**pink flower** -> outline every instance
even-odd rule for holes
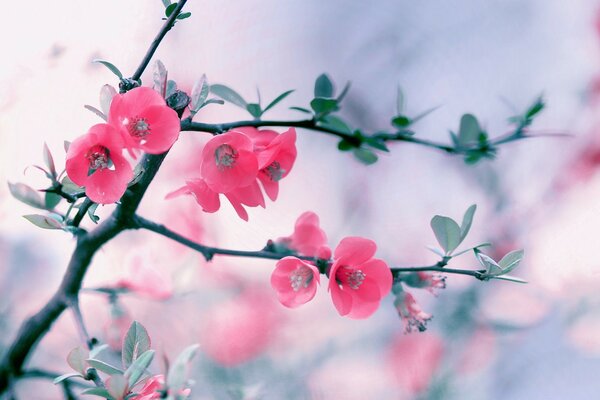
[[[147,87],[137,87],[123,94],[118,94],[113,97],[110,107],[108,122],[118,128],[128,149],[140,149],[150,154],[160,154],[170,149],[178,137],[180,129],[180,121],[176,112],[167,106],[164,99],[152,89]]]
[[[437,290],[446,288],[446,277],[438,274],[434,274],[423,271],[417,271],[419,272],[405,274],[401,276],[401,280],[409,286],[415,288],[424,288],[432,294],[437,296]]]
[[[394,376],[400,386],[412,395],[416,395],[425,391],[430,384],[434,375],[439,368],[444,354],[443,341],[439,336],[428,333],[416,335],[399,335],[394,339],[388,352],[389,357],[388,362]]]
[[[334,252],[334,262],[329,273],[329,287],[334,305],[340,315],[356,319],[367,318],[377,310],[380,300],[391,291],[393,278],[391,271],[382,260],[373,258],[376,251],[376,244],[368,239],[357,237],[346,237],[339,243]]]
[[[261,130],[251,127],[235,128],[235,131],[246,135],[253,141],[255,154],[257,154],[259,171],[258,176],[268,197],[273,201],[277,199],[279,188],[279,181],[289,174],[295,161],[297,154],[295,145],[296,137],[296,133],[293,127],[281,134],[270,130]]]
[[[313,299],[316,293],[317,286],[320,282],[320,273],[316,266],[301,260],[295,257],[285,257],[277,262],[276,267],[271,276],[271,285],[277,293],[279,301],[285,306],[291,308],[295,308]]]
[[[426,323],[433,317],[429,314],[424,312],[410,293],[405,291],[401,291],[395,296],[397,296],[394,304],[403,323],[405,332],[408,333],[417,330],[421,332],[426,330]]]
[[[256,180],[258,172],[258,163],[257,158],[253,151],[253,145],[250,139],[246,136],[238,132],[230,131],[214,137],[205,144],[202,153],[202,157],[201,175],[208,187],[212,190],[219,193],[226,193],[238,188],[248,186]]]
[[[157,270],[149,266],[145,265],[143,260],[139,257],[134,259],[127,272],[128,276],[118,281],[115,285],[117,287],[127,289],[138,294],[157,300],[165,300],[171,297],[173,293],[170,282]]]
[[[296,222],[293,234],[290,236],[278,239],[277,242],[280,243],[302,255],[327,259],[331,258],[331,251],[327,246],[327,238],[326,234],[319,226],[319,217],[313,212],[308,211],[300,215]]]
[[[69,147],[66,158],[66,171],[70,179],[75,183],[86,188],[86,194],[92,201],[102,204],[107,204],[117,202],[127,189],[127,185],[133,176],[132,168],[122,155],[123,143],[122,139],[115,128],[107,124],[98,124],[91,127],[86,135],[80,137],[73,141]]]
[[[132,398],[136,400],[158,400],[163,398],[160,391],[164,389],[165,383],[164,375],[159,374],[151,377],[146,380],[142,388]],[[190,395],[191,391],[189,388],[181,390],[178,394],[177,399],[184,399]]]

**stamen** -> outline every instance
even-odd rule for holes
[[[305,266],[302,266],[293,271],[290,276],[290,280],[291,286],[294,292],[298,292],[302,288],[307,288],[311,283],[313,278],[313,274],[311,269]]]
[[[127,118],[123,120],[123,124],[126,125],[130,135],[137,138],[142,138],[146,136],[151,133],[150,124],[143,118],[135,116],[137,117],[130,118],[132,119]]]
[[[276,161],[274,161],[264,169],[264,172],[268,175],[271,180],[277,182],[282,179],[286,171],[282,169],[280,163]]]
[[[347,269],[346,274],[348,285],[351,289],[357,290],[361,285],[366,277],[366,273],[365,275],[361,270],[355,269]]]
[[[89,163],[89,169],[93,171],[100,169],[107,169],[110,165],[109,151],[106,147],[99,145],[95,145],[89,149],[85,156]]]
[[[223,170],[224,169],[233,167],[238,156],[237,152],[234,148],[227,144],[222,144],[215,149],[215,162],[219,170]]]

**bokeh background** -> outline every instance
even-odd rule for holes
[[[398,84],[404,89],[409,116],[438,105],[439,109],[415,126],[419,137],[446,142],[465,111],[476,114],[493,137],[509,130],[506,118],[524,109],[541,93],[548,106],[532,127],[538,133],[570,133],[570,138],[544,138],[503,145],[496,160],[468,166],[459,158],[410,144],[399,143],[375,165],[366,167],[336,149],[336,139],[309,131],[299,131],[297,163],[283,183],[278,201],[250,211],[250,223],[239,220],[228,204],[215,214],[203,214],[191,197],[165,201],[164,196],[192,175],[206,135],[184,132],[145,199],[140,214],[158,220],[196,240],[238,249],[260,249],[268,240],[290,234],[296,217],[308,209],[318,213],[332,245],[348,234],[368,237],[378,242],[378,255],[394,266],[426,265],[437,260],[424,246],[436,243],[428,222],[435,213],[459,218],[472,202],[479,206],[467,245],[493,241],[492,254],[500,256],[512,249],[526,248],[526,258],[516,274],[530,281],[525,285],[497,281],[485,283],[451,275],[437,298],[422,290],[412,291],[423,308],[434,315],[426,333],[404,335],[390,297],[369,320],[357,321],[338,317],[323,286],[313,302],[293,311],[280,306],[268,284],[273,262],[220,257],[207,265],[200,256],[149,232],[124,233],[97,253],[84,287],[114,286],[125,281],[139,289],[115,300],[89,290],[81,294],[84,316],[92,335],[113,345],[133,318],[147,326],[157,350],[172,358],[191,342],[202,347],[193,371],[195,399],[594,399],[600,391],[600,267],[598,259],[600,215],[600,152],[598,98],[600,91],[600,39],[597,1],[528,0],[427,2],[391,1],[246,0],[242,1],[189,1],[192,17],[175,25],[157,53],[180,88],[189,89],[204,72],[211,83],[225,83],[253,101],[258,87],[264,100],[291,88],[297,91],[267,115],[271,118],[303,118],[288,106],[306,106],[311,98],[314,78],[327,71],[340,89],[347,80],[353,85],[340,114],[355,126],[371,131],[389,128]],[[66,232],[39,230],[20,216],[33,211],[10,196],[6,182],[23,182],[40,189],[46,184],[31,164],[42,164],[42,145],[46,141],[61,168],[64,162],[63,142],[82,134],[99,119],[82,105],[97,105],[101,85],[116,83],[113,75],[90,60],[107,58],[127,74],[133,72],[162,23],[163,7],[160,0],[101,1],[4,3],[5,22],[0,25],[0,216],[0,349],[10,342],[22,320],[47,301],[59,283],[75,241]],[[67,373],[66,354],[79,343],[72,315],[66,311],[39,346],[29,365]],[[46,380],[27,380],[17,385],[18,398],[57,399],[61,392]],[[222,122],[248,118],[242,110],[229,105],[208,107],[196,117],[196,121]],[[477,268],[476,259],[469,254],[451,262],[454,267]],[[97,214],[106,216],[112,207],[102,207]],[[142,78],[151,83],[150,69]]]

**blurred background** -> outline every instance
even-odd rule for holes
[[[296,217],[306,210],[316,211],[333,247],[345,235],[365,236],[378,242],[378,256],[394,266],[428,265],[438,260],[425,246],[436,244],[428,222],[435,213],[459,219],[470,204],[479,205],[466,246],[492,241],[491,256],[500,257],[512,249],[525,248],[525,259],[515,274],[530,281],[527,285],[498,281],[483,283],[467,277],[451,276],[437,298],[423,290],[412,290],[422,308],[435,315],[426,332],[405,335],[390,296],[371,319],[358,321],[339,317],[324,286],[313,301],[294,311],[281,307],[268,283],[274,262],[221,257],[208,264],[197,254],[148,232],[125,232],[96,254],[84,288],[129,286],[132,292],[115,298],[89,290],[81,294],[83,313],[92,336],[115,346],[133,318],[146,325],[158,352],[172,358],[189,343],[200,343],[201,352],[193,370],[193,399],[594,399],[600,391],[600,266],[597,255],[600,220],[600,112],[600,5],[597,1],[523,0],[409,2],[388,0],[362,2],[302,0],[188,1],[192,17],[177,24],[156,53],[180,88],[187,90],[205,72],[210,83],[225,83],[253,102],[258,88],[267,101],[288,89],[297,90],[266,116],[271,119],[304,118],[289,106],[307,107],[317,75],[327,71],[340,91],[347,80],[353,82],[340,116],[369,132],[390,128],[398,84],[404,89],[408,116],[441,106],[414,127],[419,137],[446,143],[465,111],[476,115],[493,138],[510,130],[506,118],[524,110],[542,93],[548,106],[531,128],[536,133],[570,133],[570,138],[542,138],[503,145],[496,160],[468,166],[459,158],[408,143],[398,143],[373,166],[365,166],[337,149],[334,137],[299,130],[297,161],[291,174],[281,183],[279,200],[263,209],[250,209],[250,222],[240,220],[227,203],[217,214],[204,214],[191,197],[165,201],[163,197],[193,175],[206,134],[183,133],[144,200],[139,214],[159,221],[193,239],[222,247],[257,250],[269,240],[291,234]],[[11,197],[6,182],[24,182],[38,189],[46,185],[43,175],[29,165],[42,164],[42,143],[47,142],[59,167],[64,167],[63,140],[72,140],[101,120],[82,106],[97,106],[101,86],[118,83],[108,69],[90,62],[98,57],[112,62],[128,75],[133,72],[162,23],[164,8],[160,0],[99,1],[10,3],[3,5],[7,18],[0,31],[0,184],[0,349],[11,341],[22,320],[45,304],[58,286],[75,242],[67,232],[38,230],[20,216],[36,212]],[[79,341],[72,314],[65,312],[40,344],[28,365],[62,373],[70,371],[64,357]],[[18,398],[57,399],[61,392],[47,380],[26,380],[17,385]],[[197,115],[195,121],[224,122],[249,118],[244,111],[229,104],[209,106]],[[469,253],[451,262],[457,268],[479,268]],[[112,211],[109,205],[98,210],[101,218]],[[152,82],[150,68],[141,79]]]

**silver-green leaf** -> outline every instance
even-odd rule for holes
[[[430,224],[438,242],[448,256],[452,251],[456,249],[461,242],[461,230],[457,223],[453,219],[444,216],[436,215],[432,219]]]

